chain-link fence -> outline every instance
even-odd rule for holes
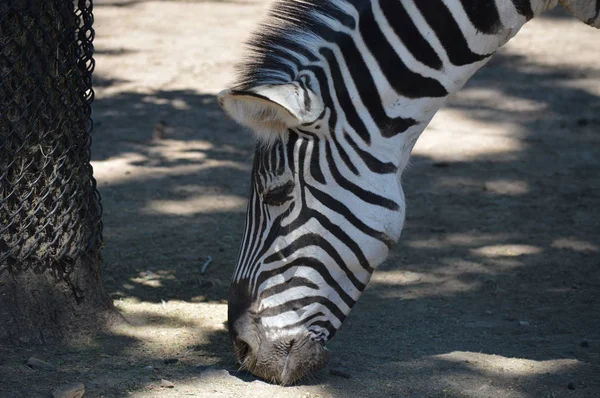
[[[91,81],[94,65],[92,40],[94,35],[91,0],[0,0],[0,276],[6,273],[16,274],[31,269],[38,274],[47,271],[59,278],[65,278],[73,269],[76,260],[83,255],[99,255],[101,243],[101,207],[90,164],[90,151],[92,123],[90,118],[93,95]]]

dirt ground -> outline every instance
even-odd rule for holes
[[[329,347],[331,365],[306,383],[286,388],[266,384],[236,370],[226,331],[226,294],[242,231],[253,144],[250,135],[225,118],[215,102],[215,94],[232,80],[234,62],[240,58],[243,41],[265,13],[269,0],[194,1],[95,0],[96,53],[93,164],[104,207],[105,264],[104,277],[108,291],[131,324],[115,326],[109,333],[61,347],[0,347],[0,397],[48,397],[53,389],[72,382],[84,382],[87,397],[600,397],[600,68],[600,33],[557,12],[533,21],[438,114],[417,145],[404,184],[408,202],[407,224],[400,244],[374,276],[370,286]],[[53,363],[55,370],[30,369],[24,362],[31,356]],[[204,274],[200,269],[210,259]]]

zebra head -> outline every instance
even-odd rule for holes
[[[250,42],[252,48],[236,88],[219,94],[219,103],[233,119],[255,131],[259,138],[252,174],[252,185],[243,240],[229,295],[229,328],[238,362],[258,376],[288,385],[326,362],[324,346],[335,334],[368,283],[374,269],[386,258],[390,249],[398,239],[403,225],[405,204],[400,178],[417,138],[449,95],[457,91],[480,67],[530,19],[560,2],[576,17],[593,26],[600,26],[600,0],[389,0],[315,0],[281,1],[277,3],[262,31]]]
[[[288,384],[324,364],[326,360],[325,343],[332,338],[365,288],[375,267],[386,258],[391,247],[399,237],[404,218],[404,198],[396,168],[391,161],[365,153],[347,133],[342,141],[329,127],[333,116],[329,108],[324,107],[319,95],[309,88],[309,78],[286,84],[263,86],[221,93],[219,99],[221,105],[234,119],[258,132],[260,139],[255,153],[245,231],[229,295],[229,330],[238,362],[255,374],[268,380]]]

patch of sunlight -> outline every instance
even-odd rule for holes
[[[546,109],[548,105],[545,101],[538,101],[521,97],[509,95],[505,91],[497,90],[490,88],[468,87],[460,91],[460,96],[455,99],[462,105],[471,106],[478,108],[484,107],[495,110],[493,112],[501,112],[520,113],[528,116],[532,113],[542,111]]]
[[[440,238],[441,237],[436,237],[428,239],[418,240],[406,240],[402,242],[411,248],[428,248],[439,249],[460,246],[462,247],[467,246],[476,246],[483,245],[488,243],[506,240],[510,238],[509,235],[503,234],[473,234],[457,233],[455,234],[449,234]]]
[[[138,276],[130,278],[130,281],[144,286],[151,287],[155,288],[162,287],[162,280],[174,280],[175,276],[171,272],[167,271],[159,271],[155,273],[149,270],[145,271],[139,272]]]
[[[324,394],[320,389],[321,385],[314,386],[301,384],[296,386],[282,386],[265,382],[261,380],[247,381],[240,377],[232,376],[227,370],[215,365],[215,369],[211,369],[200,372],[182,379],[177,376],[169,377],[175,383],[175,388],[167,388],[161,387],[161,377],[145,382],[142,387],[135,391],[128,392],[127,396],[131,398],[148,398],[152,397],[171,398],[180,398],[186,396],[212,398],[230,398],[234,397],[255,398],[330,398],[339,397],[339,394]]]
[[[470,252],[475,255],[487,257],[513,257],[525,255],[529,255],[538,254],[544,251],[540,248],[535,246],[530,245],[516,244],[504,244],[502,245],[494,245],[486,246],[475,249],[471,249]]]
[[[377,296],[388,299],[416,299],[431,296],[433,291],[436,296],[452,295],[471,290],[476,289],[481,286],[481,281],[465,281],[437,273],[420,273],[401,271],[376,271],[373,275],[371,279],[370,285],[393,288],[391,289],[377,292]],[[398,289],[398,287],[404,287],[404,289]]]
[[[131,164],[137,162],[141,162],[147,160],[144,155],[137,153],[123,153],[118,157],[100,161],[92,161],[91,163],[94,170],[94,176],[97,181],[110,182],[123,180],[123,181],[132,179],[133,178],[129,175],[137,168]]]
[[[150,202],[148,206],[144,209],[146,213],[157,213],[170,215],[187,216],[206,213],[223,212],[244,212],[246,208],[246,199],[235,195],[203,195],[181,200],[158,200]]]
[[[242,162],[211,159],[206,152],[213,150],[213,145],[205,141],[185,141],[164,139],[159,141],[152,141],[152,145],[140,147],[140,153],[130,152],[121,154],[115,157],[104,160],[91,162],[94,169],[94,176],[100,185],[113,185],[126,183],[133,180],[155,179],[173,175],[192,174],[214,168],[227,168],[247,171],[250,167]]]
[[[449,353],[431,357],[446,362],[455,363],[481,373],[492,375],[500,373],[505,376],[524,376],[541,375],[554,372],[559,372],[567,370],[571,370],[582,365],[582,363],[574,359],[562,359],[539,361],[517,358],[509,358],[497,355],[469,352],[456,351]]]
[[[506,196],[516,196],[525,194],[529,192],[529,186],[526,181],[513,180],[501,179],[496,180],[485,181],[485,187],[486,191],[496,194]]]
[[[131,300],[115,300],[114,304],[128,322],[115,324],[111,329],[113,333],[138,339],[143,342],[152,344],[159,343],[163,346],[166,340],[170,345],[180,341],[183,345],[183,340],[187,341],[192,336],[205,331],[226,331],[224,324],[227,318],[227,305],[212,303],[190,303],[176,300],[166,301],[162,303],[153,303]]]
[[[500,154],[503,160],[508,161],[518,159],[518,154],[524,147],[518,135],[523,129],[515,119],[507,121],[499,120],[491,124],[489,119],[483,118],[479,119],[474,115],[472,110],[460,110],[449,108],[443,108],[437,114],[417,142],[414,149],[413,154],[427,157],[435,161],[472,161]],[[458,141],[461,148],[456,147]],[[450,151],[449,148],[457,148]]]
[[[551,247],[559,249],[568,249],[579,252],[596,252],[600,251],[600,248],[596,245],[589,242],[577,239],[569,238],[560,238],[553,241]]]
[[[440,261],[443,265],[437,267],[433,273],[440,276],[451,277],[455,277],[467,274],[471,274],[488,275],[495,274],[499,272],[503,272],[510,271],[523,265],[523,263],[521,262],[503,258],[487,260],[483,263],[473,261],[469,261],[462,258],[442,258]]]
[[[595,96],[600,97],[600,85],[597,84],[600,74],[598,70],[594,70],[589,72],[585,78],[575,78],[557,82],[556,86],[569,89],[573,89],[582,91],[587,93],[591,96]]]
[[[149,103],[159,105],[169,105],[176,109],[183,110],[191,109],[186,101],[182,99],[177,98],[173,99],[165,98],[161,98],[153,96],[147,96],[142,98],[143,103]]]

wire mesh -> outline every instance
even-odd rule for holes
[[[102,238],[101,205],[90,163],[91,130],[91,104],[93,100],[92,77],[94,66],[92,42],[94,38],[92,0],[1,0],[0,5],[0,276],[7,272],[17,274],[30,269],[37,273],[49,272],[59,278],[64,278],[72,272],[77,259],[83,255],[99,255]]]

